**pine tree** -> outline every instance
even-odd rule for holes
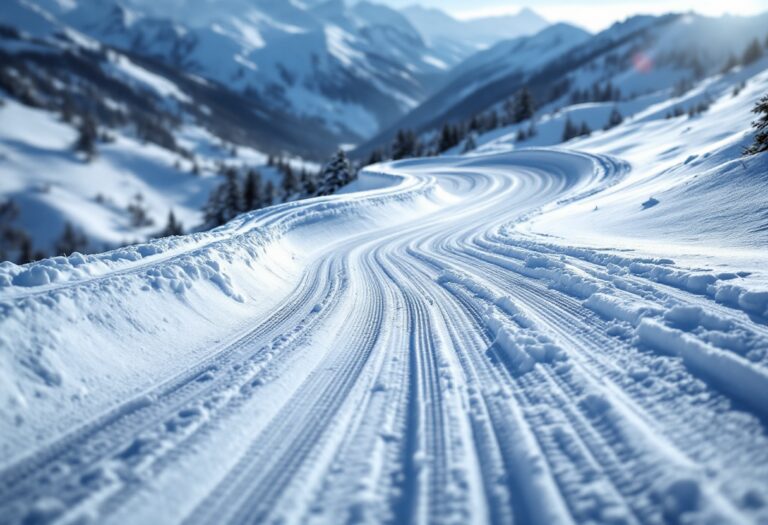
[[[758,115],[758,119],[753,122],[752,125],[756,132],[754,143],[747,148],[744,153],[750,155],[767,152],[768,150],[768,95],[765,95],[758,101],[752,111],[754,114]]]
[[[562,141],[566,142],[578,136],[579,131],[575,124],[571,121],[570,117],[567,116],[562,137]]]
[[[398,160],[413,157],[416,155],[417,145],[417,140],[413,131],[409,130],[399,130],[392,145],[392,156],[393,160]]]
[[[157,237],[165,237],[183,235],[183,225],[179,222],[177,220],[173,211],[174,210],[170,210],[166,226],[158,233]]]
[[[745,50],[742,57],[742,63],[745,67],[757,61],[763,56],[763,51],[758,40],[755,37]]]
[[[618,108],[614,107],[611,112],[607,123],[604,129],[606,130],[610,129],[619,125],[623,122],[623,117],[619,111]]]
[[[26,264],[35,260],[36,259],[35,254],[33,254],[32,244],[31,240],[28,235],[23,231],[19,241],[19,248],[18,265]]]
[[[274,184],[272,180],[268,180],[264,188],[264,193],[263,202],[265,207],[273,205],[275,202],[276,196],[276,192]]]
[[[213,228],[221,225],[225,223],[223,199],[223,186],[219,185],[212,190],[206,203],[203,209],[204,221],[204,225],[205,229]]]
[[[523,88],[517,95],[514,116],[514,122],[517,123],[522,122],[533,117],[534,113],[534,103],[531,95],[527,88]]]
[[[82,232],[78,232],[70,222],[65,222],[64,230],[61,237],[55,246],[55,253],[63,255],[69,255],[75,252],[82,252],[86,250],[88,242],[86,237]]]
[[[226,170],[225,175],[226,179],[224,183],[224,209],[225,223],[237,216],[243,209],[243,197],[238,178],[237,170],[231,167]]]
[[[261,184],[261,175],[255,170],[252,169],[247,172],[244,184],[243,193],[243,201],[244,211],[249,211],[259,209],[263,204],[262,200],[263,200]]]
[[[468,135],[464,142],[464,145],[462,151],[464,153],[469,153],[477,148],[477,136],[476,132],[472,131]]]
[[[140,228],[153,225],[154,221],[149,216],[148,209],[144,203],[144,196],[139,192],[134,195],[134,196],[131,202],[128,204],[127,209],[131,219],[131,226],[135,228]]]
[[[87,162],[90,162],[94,157],[96,153],[96,143],[98,135],[96,124],[90,115],[87,115],[82,118],[78,128],[78,137],[76,140],[74,147],[75,150],[84,154]]]
[[[382,162],[383,158],[383,155],[381,149],[377,149],[372,151],[366,163],[366,165],[371,165],[376,164]]]
[[[318,188],[317,180],[315,175],[304,168],[302,171],[301,179],[301,183],[304,193],[309,196],[314,196],[317,194]]]
[[[324,167],[320,177],[319,190],[318,195],[330,195],[344,185],[353,179],[351,166],[343,150],[339,149],[329,162]]]
[[[457,129],[449,124],[445,124],[442,129],[438,144],[438,151],[441,153],[446,151],[454,147],[458,144],[458,140],[457,136],[458,134]]]
[[[290,164],[286,163],[283,169],[282,189],[285,196],[285,200],[288,200],[289,196],[299,191],[299,182]]]

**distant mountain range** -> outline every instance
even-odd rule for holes
[[[567,24],[549,26],[537,34],[500,42],[466,59],[445,76],[442,86],[416,108],[363,145],[357,153],[362,157],[379,147],[386,147],[400,130],[409,130],[421,134],[436,131],[445,123],[466,123],[474,116],[489,110],[500,110],[504,102],[524,87],[530,90],[537,105],[550,111],[574,102],[604,101],[605,97],[628,100],[652,93],[661,93],[669,97],[677,90],[686,90],[705,77],[716,73],[742,54],[749,43],[757,38],[762,43],[768,34],[768,13],[749,17],[726,16],[715,18],[689,13],[658,16],[634,16],[594,35]]]
[[[548,23],[528,9],[515,16],[460,22],[436,10],[406,9],[403,13],[365,0],[349,6],[342,0],[304,2],[263,0],[182,0],[155,2],[140,0],[9,0],[11,8],[4,22],[35,34],[40,27],[25,26],[25,16],[13,17],[27,9],[40,13],[59,31],[70,27],[103,43],[214,82],[246,97],[253,110],[286,115],[287,121],[298,121],[324,139],[292,149],[303,155],[324,155],[337,144],[358,144],[392,125],[397,119],[420,104],[438,88],[455,65],[473,53],[504,38],[537,31]],[[253,145],[265,150],[286,148],[283,140]]]

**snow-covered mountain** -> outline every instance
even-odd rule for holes
[[[764,40],[768,24],[768,13],[749,17],[726,16],[715,18],[690,13],[659,16],[636,16],[619,23],[589,38],[577,30],[561,24],[545,30],[529,38],[499,44],[470,58],[455,68],[447,79],[448,85],[362,148],[364,152],[389,142],[399,129],[411,129],[422,132],[433,129],[446,122],[462,122],[490,108],[498,108],[519,89],[526,87],[531,91],[538,106],[552,109],[574,100],[584,102],[594,99],[593,92],[596,88],[603,90],[610,85],[613,98],[629,99],[655,92],[671,93],[689,88],[697,80],[721,70],[734,58],[740,57],[750,42],[755,39]],[[559,42],[562,47],[560,53],[543,53],[540,59],[531,61],[525,53],[525,46],[535,50],[537,39],[543,39],[541,51]]]
[[[357,143],[371,136],[425,99],[438,81],[456,61],[450,57],[437,57],[403,15],[382,5],[362,1],[348,7],[343,0],[311,3],[227,0],[209,4],[192,2],[176,8],[171,4],[150,8],[149,4],[135,0],[75,0],[68,2],[40,0],[57,18],[98,40],[127,51],[159,59],[167,64],[220,83],[268,106],[314,122],[316,133],[325,133],[343,143]]]
[[[51,523],[241,525],[245,523],[488,524],[572,525],[615,524],[765,524],[768,520],[765,489],[768,485],[768,151],[744,157],[742,151],[755,141],[755,102],[764,96],[760,122],[768,123],[768,44],[762,40],[729,71],[706,76],[681,95],[656,92],[626,100],[573,103],[538,118],[538,135],[528,142],[515,138],[520,123],[478,134],[475,151],[371,165],[347,193],[279,205],[241,215],[214,231],[160,239],[94,255],[73,254],[24,265],[0,263],[0,514],[4,525]],[[615,103],[628,116],[623,122],[553,148],[565,118],[598,119]],[[55,160],[46,141],[47,132],[33,145],[40,158]]]
[[[402,9],[403,13],[438,55],[463,59],[478,51],[501,41],[536,33],[548,25],[546,20],[529,8],[524,8],[514,15],[503,15],[492,17],[483,17],[466,20],[458,20],[439,9],[413,5]]]

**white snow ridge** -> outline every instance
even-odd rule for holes
[[[768,153],[741,155],[754,138],[751,109],[768,90],[768,55],[751,66],[712,76],[682,96],[643,95],[621,107],[627,117],[619,124],[556,146],[566,118],[604,122],[614,103],[578,103],[536,119],[538,134],[522,147],[517,123],[480,134],[472,152],[370,164],[343,192],[292,201],[241,214],[217,229],[149,241],[98,254],[59,256],[26,264],[0,263],[0,525],[33,524],[534,524],[768,524]],[[22,114],[29,127],[0,132],[0,169],[15,170],[14,187],[24,185],[23,171],[69,165],[73,178],[39,199],[70,194],[70,212],[88,214],[76,196],[82,168],[62,153],[75,133],[59,122],[8,98],[0,112],[0,123]],[[103,186],[121,185],[125,152],[139,151],[147,168],[167,162],[165,150],[122,137],[95,158]],[[146,84],[182,104],[187,93],[122,58],[111,63],[118,77]],[[187,193],[181,174],[144,173],[152,200]],[[359,59],[339,29],[331,49],[340,61]],[[343,2],[290,2],[286,13],[306,4],[319,11],[343,8]],[[699,113],[664,116],[677,107],[692,107],[706,97],[708,108]],[[50,159],[17,153],[34,139]],[[199,208],[192,202],[181,217],[191,221]],[[207,176],[191,184],[210,187]]]

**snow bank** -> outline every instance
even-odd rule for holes
[[[764,416],[768,416],[768,407],[765,402],[768,397],[768,373],[736,355],[732,353],[722,351],[706,343],[683,331],[665,326],[659,321],[645,318],[641,321],[636,330],[638,341],[644,345],[664,352],[668,354],[681,357],[686,366],[695,374],[710,382],[730,396],[737,399]]]

